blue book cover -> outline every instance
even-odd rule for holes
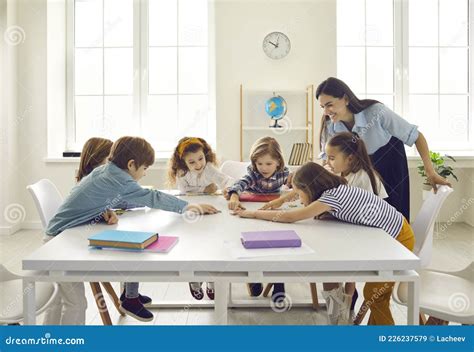
[[[96,234],[88,238],[91,245],[98,246],[125,247],[136,248],[144,248],[148,245],[154,242],[158,238],[158,234],[155,232],[124,231],[119,230],[107,230]]]

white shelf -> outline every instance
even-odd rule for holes
[[[280,89],[282,90],[269,88],[270,89],[249,89],[245,88],[245,94],[261,94],[272,95],[274,91],[276,95],[304,95],[308,94],[306,90],[304,90]]]
[[[242,129],[245,130],[249,131],[254,130],[274,130],[276,131],[283,130],[285,129],[285,125],[281,128],[276,128],[261,126],[243,126]],[[310,127],[301,127],[303,126],[296,127],[292,126],[289,130],[294,130],[303,131],[310,130]]]

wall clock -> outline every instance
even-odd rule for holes
[[[278,32],[272,32],[265,36],[262,46],[265,53],[269,58],[274,59],[281,59],[288,55],[290,51],[291,47],[291,43],[288,37],[284,33]]]

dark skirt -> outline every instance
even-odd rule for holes
[[[375,168],[382,178],[386,190],[389,197],[385,200],[403,214],[405,218],[409,221],[410,209],[410,201],[409,182],[408,165],[404,145],[399,139],[393,136],[386,145],[378,149],[375,153],[370,156]]]

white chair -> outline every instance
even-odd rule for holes
[[[431,270],[424,270],[419,272],[420,276],[420,297],[419,301],[420,309],[420,324],[433,325],[445,325],[449,322],[454,322],[462,324],[474,324],[474,263],[472,262],[465,268],[456,272],[442,272]],[[408,300],[406,283],[400,283],[394,287],[393,295],[394,301],[404,306]],[[427,320],[425,319],[424,314],[431,317]]]
[[[23,321],[23,282],[22,277],[11,272],[2,264],[0,264],[0,297],[2,298],[0,301],[0,324],[18,324]],[[36,283],[35,300],[36,314],[39,315],[47,309],[56,298],[59,292],[57,283],[42,282]]]
[[[50,220],[55,214],[62,203],[63,199],[59,191],[51,181],[47,179],[43,179],[27,187],[34,201],[42,223],[43,230],[45,231]],[[89,282],[94,295],[94,297],[104,325],[112,325],[111,319],[108,310],[99,282]],[[120,302],[113,288],[109,282],[101,282],[102,285],[111,298],[115,306],[121,315],[123,314],[119,309]]]
[[[247,168],[250,164],[250,162],[244,162],[229,160],[228,160],[221,164],[220,171],[236,180],[240,179],[243,176],[247,174]]]
[[[423,203],[421,208],[415,220],[411,225],[415,236],[415,246],[413,251],[420,259],[421,265],[421,269],[426,268],[429,264],[431,260],[433,243],[433,232],[435,221],[444,202],[453,190],[447,186],[439,186],[437,193],[431,193]],[[393,292],[393,298],[398,303],[406,305],[407,300],[403,304],[397,297],[399,296],[396,293],[400,290],[405,291],[401,296],[407,297],[407,283],[401,283],[397,282],[394,287]],[[359,325],[368,309],[361,309],[358,314],[354,323]],[[420,293],[420,311],[423,311],[421,301],[424,289],[421,284]],[[419,274],[422,275],[423,271],[419,270]],[[362,303],[364,307],[366,302]]]
[[[448,322],[455,322],[463,324],[474,324],[474,266],[472,262],[464,269],[454,272],[444,272],[437,270],[426,269],[431,262],[433,243],[433,230],[436,217],[444,201],[453,190],[446,186],[441,186],[436,194],[430,194],[424,203],[413,225],[416,241],[414,252],[420,258],[422,270],[419,270],[420,280],[420,323],[427,324],[444,324]],[[394,301],[402,305],[407,305],[407,283],[397,283],[394,288],[393,295]],[[429,315],[431,319],[425,320],[424,314]]]

